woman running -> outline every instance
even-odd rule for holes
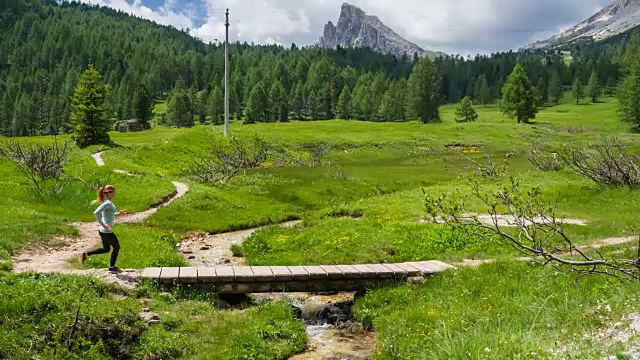
[[[91,203],[95,205],[100,204],[100,206],[94,211],[94,215],[99,225],[99,234],[101,238],[103,247],[89,252],[83,252],[80,257],[80,263],[83,265],[87,257],[92,255],[109,253],[111,247],[113,247],[111,254],[109,271],[116,272],[121,271],[116,266],[116,262],[120,247],[118,239],[112,229],[115,222],[115,217],[128,214],[126,210],[122,210],[121,212],[117,212],[115,206],[112,201],[116,194],[116,188],[112,185],[107,185],[99,189],[97,199]]]

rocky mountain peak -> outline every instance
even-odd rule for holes
[[[546,40],[536,42],[527,46],[527,48],[546,48],[583,39],[603,40],[640,26],[640,0],[613,0],[610,4],[586,20],[569,29]]]
[[[419,55],[430,54],[435,54],[432,52],[426,51],[417,45],[403,38],[388,27],[383,24],[377,17],[368,15],[363,10],[358,7],[345,2],[341,7],[341,11],[337,26],[330,21],[325,25],[323,34],[319,41],[318,45],[323,48],[350,47],[369,47],[380,52],[394,55],[400,57],[405,54],[412,57],[415,52]]]

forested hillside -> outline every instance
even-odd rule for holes
[[[71,109],[70,99],[81,73],[91,62],[111,89],[109,100],[111,118],[115,120],[134,118],[134,100],[147,93],[157,101],[168,100],[169,111],[162,121],[167,125],[190,126],[196,121],[217,123],[221,120],[224,64],[224,50],[222,46],[204,43],[184,32],[106,8],[71,2],[58,3],[52,0],[4,0],[0,6],[0,132],[5,135],[33,135],[67,132]],[[291,119],[327,119],[336,117],[383,121],[404,120],[414,115],[406,111],[407,80],[417,59],[401,58],[378,54],[368,49],[323,50],[314,48],[267,46],[234,43],[231,47],[231,111],[235,117],[251,121],[279,121]],[[573,57],[569,62],[563,54],[509,52],[471,58],[456,56],[436,59],[435,64],[440,74],[440,93],[442,102],[456,102],[468,94],[477,104],[496,101],[507,77],[518,62],[522,64],[533,84],[537,86],[541,102],[549,101],[552,87],[570,86],[578,77],[585,85],[594,69],[602,83],[613,86],[619,78],[619,63],[626,43],[620,42],[609,46],[573,49]]]

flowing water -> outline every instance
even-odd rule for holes
[[[289,358],[293,360],[365,360],[370,358],[375,348],[376,342],[376,337],[375,333],[368,331],[359,323],[352,318],[352,308],[354,301],[354,293],[340,293],[333,295],[318,295],[306,293],[287,293],[285,294],[255,294],[251,296],[258,302],[271,301],[287,301],[291,303],[299,318],[307,325],[306,330],[308,338],[307,346],[304,352]]]
[[[375,333],[365,330],[363,326],[353,320],[352,311],[355,293],[341,293],[329,295],[324,295],[305,293],[275,293],[273,294],[252,294],[248,296],[256,303],[263,303],[269,301],[286,301],[290,303],[299,317],[307,326],[306,330],[308,338],[307,347],[304,353],[296,355],[290,360],[362,360],[369,359],[373,352],[376,342],[376,337]],[[240,244],[256,231],[263,228],[255,228],[246,230],[227,233],[210,235],[206,234],[195,234],[182,240],[178,248],[193,266],[209,266],[219,264],[242,265],[246,263],[245,259],[233,256],[230,250],[231,245]],[[274,226],[296,227],[300,225],[301,221],[293,221]]]

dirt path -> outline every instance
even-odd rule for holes
[[[103,159],[102,160],[102,155],[104,152],[105,151],[101,152],[100,152],[92,154],[92,156],[96,162],[97,166],[105,166],[105,163]]]
[[[578,249],[581,251],[592,249],[598,249],[603,247],[623,244],[627,244],[640,241],[639,240],[638,236],[631,236],[627,237],[615,237],[599,240],[591,244],[587,245],[578,246]],[[486,263],[490,263],[495,261],[495,259],[463,259],[462,261],[457,263],[453,263],[452,265],[457,266],[465,266],[476,267]],[[529,257],[519,257],[514,260],[523,261],[529,261],[533,259]],[[570,251],[557,254],[563,256],[571,255]]]
[[[13,264],[13,270],[17,272],[33,271],[40,272],[69,272],[72,268],[69,263],[69,259],[75,260],[82,251],[92,248],[100,244],[100,238],[98,232],[98,224],[95,222],[87,223],[73,223],[72,225],[78,228],[79,234],[77,238],[64,237],[55,239],[54,243],[63,243],[68,244],[61,248],[30,251],[24,252],[12,258]],[[142,212],[121,217],[118,222],[123,223],[137,223],[141,222],[156,212],[161,207],[168,206],[176,199],[185,195],[188,189],[188,185],[178,182],[173,182],[176,188],[176,192],[164,202],[158,206]],[[72,270],[75,272],[79,270]]]

